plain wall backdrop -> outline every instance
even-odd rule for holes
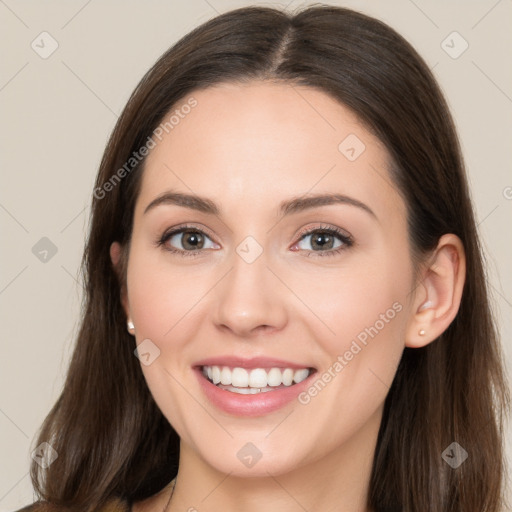
[[[106,141],[133,88],[158,57],[177,40],[203,22],[230,9],[251,5],[284,6],[292,10],[313,2],[256,2],[228,0],[145,1],[101,1],[97,0],[45,1],[0,0],[1,59],[0,64],[0,168],[3,176],[0,192],[0,223],[2,234],[0,277],[0,300],[2,333],[0,365],[0,512],[13,511],[34,500],[28,472],[37,430],[60,393],[78,325],[82,288],[77,277],[86,235],[93,184]],[[481,236],[486,250],[489,276],[509,374],[512,367],[511,319],[512,305],[512,243],[511,239],[512,187],[510,156],[512,125],[512,0],[396,0],[381,2],[339,0],[322,3],[350,7],[385,21],[411,42],[433,70],[445,94],[457,124],[468,171]],[[512,427],[509,422],[507,433],[507,459],[512,460]]]

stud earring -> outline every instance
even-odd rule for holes
[[[423,336],[427,333],[426,332],[424,329],[420,329],[422,330],[419,330],[418,334],[421,336]]]
[[[127,327],[130,334],[133,334],[134,330],[134,325],[132,321],[130,320],[128,320],[127,323]]]

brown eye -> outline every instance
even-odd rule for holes
[[[174,253],[178,253],[184,256],[197,255],[204,249],[212,249],[219,248],[219,246],[211,241],[210,237],[200,230],[192,227],[181,227],[164,234],[157,244],[164,247],[167,250]]]
[[[196,249],[202,249],[205,243],[205,240],[203,235],[197,231],[188,230],[178,234],[178,238],[182,245],[183,249],[195,250]]]
[[[331,228],[327,229],[318,229],[312,230],[302,235],[300,240],[296,245],[300,249],[319,253],[334,254],[352,245],[351,239],[346,235]],[[311,247],[301,247],[300,244],[310,238],[309,244],[303,244],[308,245]]]

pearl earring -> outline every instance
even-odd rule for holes
[[[426,331],[422,329],[421,330],[420,329],[418,333],[421,337],[422,336],[426,334]]]
[[[132,321],[130,320],[127,321],[127,325],[128,331],[132,334],[134,330],[134,325]]]

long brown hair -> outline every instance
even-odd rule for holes
[[[179,438],[154,402],[135,356],[135,339],[128,333],[119,291],[125,286],[127,257],[137,196],[145,160],[130,161],[174,106],[197,90],[222,82],[269,80],[309,86],[327,93],[346,106],[383,142],[393,160],[392,179],[407,204],[409,237],[412,254],[420,257],[435,247],[442,234],[453,233],[460,237],[466,250],[467,274],[461,305],[455,320],[437,340],[420,349],[405,349],[386,401],[373,464],[368,503],[375,511],[498,512],[502,506],[505,469],[503,430],[510,400],[497,332],[490,307],[482,256],[459,143],[449,109],[430,70],[411,45],[386,24],[353,10],[317,4],[292,14],[274,8],[248,7],[230,11],[199,26],[171,47],[144,76],[130,98],[113,131],[101,161],[92,201],[91,223],[81,268],[86,286],[81,324],[63,390],[42,426],[36,443],[49,442],[59,456],[46,470],[33,462],[30,476],[40,499],[80,511],[93,511],[113,496],[139,501],[161,490],[178,472]],[[468,451],[467,461],[452,470],[441,454],[454,441]],[[108,246],[117,240],[125,247],[120,274],[113,271]]]

